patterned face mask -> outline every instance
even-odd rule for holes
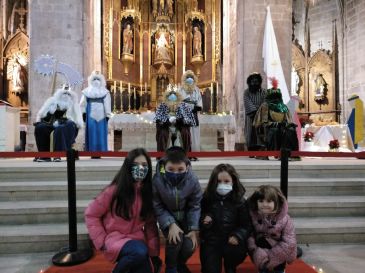
[[[148,166],[145,166],[136,164],[132,166],[132,176],[135,181],[143,181],[144,179],[147,175],[149,169]]]

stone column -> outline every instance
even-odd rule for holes
[[[247,88],[246,81],[247,77],[253,72],[260,72],[264,78],[263,87],[266,87],[266,76],[263,71],[262,47],[263,41],[267,5],[270,5],[273,23],[286,82],[290,85],[291,55],[292,17],[292,0],[284,0],[280,1],[272,0],[248,0],[242,1],[234,0],[230,0],[223,6],[229,10],[224,10],[224,24],[223,28],[224,34],[224,47],[223,82],[228,105],[232,108],[236,116],[237,126],[235,141],[241,148],[245,142],[244,132],[243,134],[244,121],[243,91]]]
[[[27,139],[27,150],[36,150],[34,135],[34,128],[33,124],[35,121],[37,113],[44,101],[52,95],[51,81],[51,77],[44,77],[36,73],[34,67],[35,60],[43,54],[48,54],[54,57],[59,61],[70,65],[82,74],[84,71],[84,44],[86,41],[84,35],[84,3],[89,1],[81,1],[65,0],[61,1],[47,0],[35,0],[29,1],[30,57],[29,84],[29,125]],[[61,74],[57,75],[56,87],[61,85],[65,80]],[[80,96],[80,86],[75,92]],[[77,142],[83,141],[78,138]]]

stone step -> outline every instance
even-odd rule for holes
[[[0,202],[0,225],[14,224],[34,224],[57,223],[68,223],[68,204],[66,200],[47,200],[45,201],[20,201]],[[365,196],[322,196],[318,198],[311,196],[301,196],[299,197],[289,197],[289,213],[294,217],[327,217],[331,216],[335,217],[346,216],[365,216]],[[88,200],[77,200],[78,222],[84,222],[83,215],[84,211],[90,201]]]
[[[354,178],[358,178],[365,177],[365,161],[359,160],[341,158],[321,160],[314,158],[304,158],[303,161],[289,163],[289,177],[304,178]],[[66,162],[42,162],[44,163],[32,162],[30,158],[26,160],[9,160],[1,162],[0,171],[0,181],[43,181],[56,180],[61,181],[67,179],[67,173]],[[240,176],[246,178],[276,178],[280,177],[280,161],[275,160],[261,161],[244,157],[238,158],[235,157],[231,158],[203,158],[196,162],[192,163],[193,168],[199,178],[208,179],[214,166],[222,162],[226,162],[232,164],[236,169]],[[115,175],[122,165],[122,159],[116,159],[104,158],[99,160],[82,159],[76,162],[76,176],[78,180],[86,181],[93,180],[106,180],[110,181]],[[153,169],[156,163],[153,159]]]
[[[36,224],[32,225],[0,225],[0,254],[24,253],[47,252],[58,252],[60,249],[68,246],[68,226],[65,224]],[[365,243],[365,217],[336,217],[304,218],[298,217],[294,219],[298,243],[302,244],[323,243]],[[81,248],[89,244],[86,228],[84,224],[79,223],[77,228],[78,232],[78,246]]]
[[[312,196],[331,195],[365,195],[365,178],[329,178],[325,180],[317,178],[289,178],[289,196],[314,195]],[[0,183],[0,201],[23,201],[28,200],[32,201],[39,200],[67,200],[67,181],[4,181]],[[104,188],[111,182],[106,180],[92,181],[83,181],[77,180],[77,197],[81,200],[92,199]],[[270,184],[280,186],[280,178],[245,178],[241,180],[247,191],[246,197],[250,195],[254,189],[263,184]],[[199,179],[203,189],[206,187],[207,179]]]

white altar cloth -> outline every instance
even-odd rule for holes
[[[127,151],[137,147],[144,147],[150,151],[155,151],[157,147],[155,138],[156,134],[156,125],[153,121],[155,114],[154,112],[144,112],[140,114],[125,114],[125,113],[113,115],[109,121],[109,130],[113,130],[122,131],[122,150]],[[201,150],[218,150],[217,135],[218,130],[229,132],[228,133],[233,135],[236,131],[235,115],[228,115],[218,114],[216,115],[200,114],[199,117],[201,136]]]
[[[304,134],[308,131],[314,133],[313,144],[309,146],[302,138],[301,147],[301,150],[306,151],[329,151],[329,145],[328,145],[331,140],[336,139],[339,141],[340,145],[339,152],[354,152],[354,146],[352,141],[350,132],[348,126],[345,124],[341,124],[339,125],[313,126],[305,127],[307,128],[302,129],[303,134],[302,135],[303,139]]]

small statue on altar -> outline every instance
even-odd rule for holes
[[[314,81],[315,91],[315,100],[322,100],[324,99],[326,94],[325,93],[327,89],[327,84],[322,74],[320,73],[319,73]]]
[[[187,153],[191,150],[191,140],[190,127],[195,125],[195,120],[191,108],[186,103],[182,102],[181,94],[177,93],[177,88],[169,85],[164,97],[165,101],[160,104],[157,108],[154,120],[156,124],[156,131],[157,151],[163,151],[172,146],[182,146]]]
[[[123,31],[123,48],[122,53],[131,54],[133,49],[133,32],[131,29],[131,25],[129,24],[128,23]]]
[[[291,79],[291,96],[296,96],[298,95],[299,81],[300,81],[299,76],[294,66],[292,66]]]
[[[193,56],[198,56],[202,55],[202,35],[199,29],[199,27],[195,26],[192,28],[194,29],[193,36]]]

